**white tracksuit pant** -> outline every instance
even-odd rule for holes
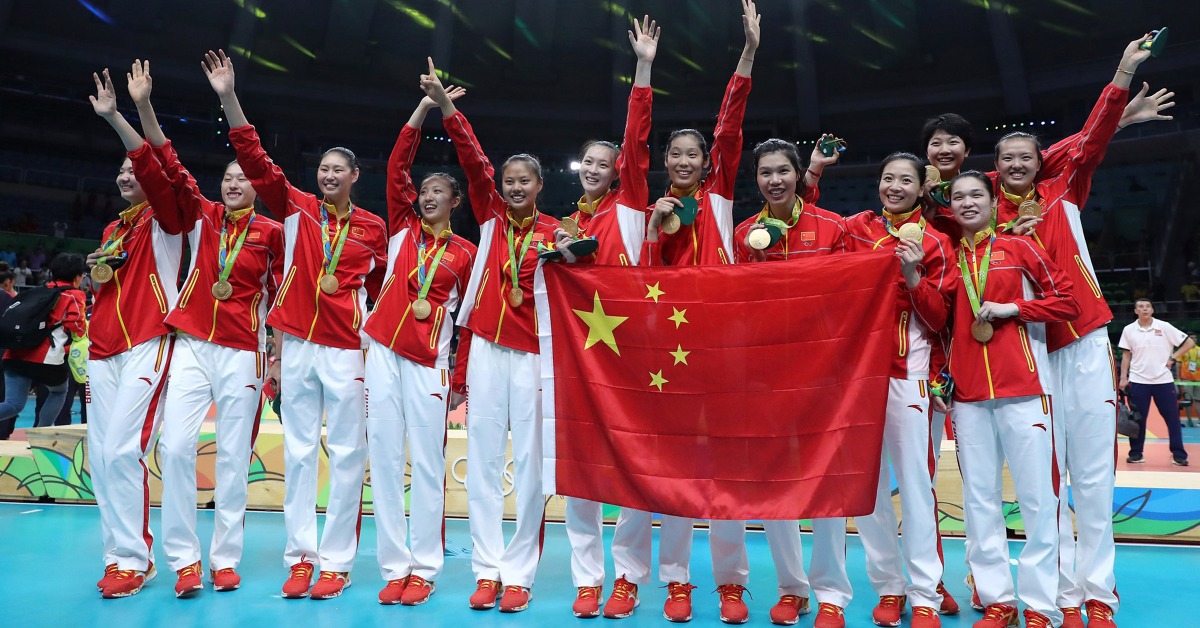
[[[718,585],[730,584],[747,585],[749,580],[749,568],[745,540],[745,522],[738,520],[709,520],[709,542],[714,581]],[[694,519],[663,515],[660,523],[659,574],[660,580],[665,583],[677,582],[690,583],[690,556],[692,545]]]
[[[1113,534],[1112,511],[1115,476],[1115,382],[1111,348],[1106,329],[1101,327],[1048,356],[1055,378],[1054,401],[1058,464],[1062,472],[1060,487],[1060,578],[1057,605],[1061,607],[1078,607],[1086,600],[1099,600],[1117,611],[1119,604],[1114,573],[1115,549]],[[1078,543],[1072,525],[1066,487],[1068,476],[1078,529]]]
[[[285,335],[281,351],[281,420],[284,432],[285,478],[284,518],[287,535],[284,563],[290,566],[302,561],[314,562],[321,571],[350,572],[357,550],[363,482],[367,457],[365,436],[364,381],[364,358],[362,350],[336,348]],[[326,423],[329,478],[329,495],[319,549],[316,512],[322,416]]]
[[[809,581],[817,603],[829,603],[844,609],[849,605],[853,593],[846,569],[846,518],[818,518],[812,520],[813,534],[813,547],[809,571]],[[903,591],[903,583],[901,583],[897,591]],[[890,494],[888,500],[890,506]]]
[[[450,395],[448,370],[424,366],[397,354],[372,339],[368,347],[365,390],[367,423],[374,515],[377,533],[377,558],[383,579],[389,581],[416,575],[428,581],[437,581],[444,563],[444,535],[446,417]],[[411,454],[411,478],[410,523],[405,520],[406,474],[406,443]]]
[[[586,499],[566,497],[566,531],[572,549],[571,562],[572,579],[574,587],[586,587],[603,586],[605,578],[602,523],[603,519],[602,504]],[[651,515],[646,512],[622,507],[615,528],[612,543],[612,552],[615,576],[637,585],[646,585],[650,581],[651,531]]]
[[[175,336],[162,336],[142,343],[120,354],[108,358],[88,360],[89,379],[86,400],[89,412],[87,439],[88,469],[101,517],[101,529],[105,565],[116,563],[121,570],[147,570],[152,558],[153,537],[149,525],[148,469],[145,462],[162,416],[164,392]]]
[[[210,547],[209,567],[214,570],[237,567],[242,557],[248,470],[262,408],[261,387],[265,373],[266,354],[222,346],[187,335],[177,337],[170,372],[160,447],[163,489],[162,500],[163,547],[171,570],[176,571],[201,560],[201,545],[196,533],[196,473],[197,447],[203,420],[214,401],[217,407],[216,430],[215,499],[214,529]]]
[[[472,336],[467,376],[469,394],[467,424],[468,437],[467,480],[469,522],[473,545],[472,566],[476,579],[500,580],[505,585],[532,587],[541,552],[545,499],[542,490],[542,431],[540,358],[538,354],[515,350],[488,341],[476,335]],[[513,459],[512,487],[516,494],[516,532],[506,547],[502,528],[504,495],[502,484],[506,476],[505,450],[510,430]]]
[[[777,580],[777,592],[779,596],[792,595],[806,598],[810,596],[810,586],[808,577],[804,570],[804,560],[798,520],[764,520],[763,524],[776,572]]]
[[[1018,560],[1019,598],[1031,609],[1049,617],[1054,625],[1059,625],[1063,618],[1056,601],[1058,586],[1058,505],[1053,421],[1048,397],[1030,396],[978,402],[960,402],[955,405],[954,426],[964,484],[964,508],[966,512],[966,535],[973,540],[969,564],[981,602],[985,605],[999,603],[1016,606],[1018,597],[1015,590],[1009,560],[1008,540],[1004,534],[996,534],[998,520],[1003,521],[1001,494],[996,489],[996,478],[1000,476],[1004,461],[1008,460],[1025,529],[1026,541]]]

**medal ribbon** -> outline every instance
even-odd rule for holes
[[[516,251],[516,245],[514,241],[514,228],[511,222],[508,226],[507,231],[507,238],[510,261],[510,272],[512,280],[512,287],[519,287],[519,273],[521,265],[532,241],[532,237],[534,232],[535,221],[531,221],[529,230],[522,242],[519,257]]]
[[[324,275],[331,275],[335,272],[348,234],[350,222],[355,208],[351,202],[345,225],[337,219],[338,231],[335,237],[337,244],[333,245],[328,233],[329,215],[326,202],[321,202],[321,230],[324,258]]]
[[[218,254],[219,272],[219,281],[227,281],[236,260],[239,255],[251,226],[256,218],[256,214],[251,213],[250,219],[245,227],[237,237],[231,253],[228,249],[229,241],[228,228],[230,220],[223,220]]]
[[[791,212],[791,216],[789,221],[780,220],[770,215],[769,205],[765,206],[760,215],[759,222],[767,225],[774,226],[785,232],[796,225],[803,211],[804,205],[803,200],[797,196],[796,200]]]
[[[425,264],[429,257],[427,254],[425,233],[422,233],[418,245],[418,261],[417,274],[420,285],[417,299],[425,299],[431,288],[433,279],[445,251],[452,236],[448,236],[434,256],[427,272]]]
[[[915,212],[919,211],[919,207],[904,214],[896,215],[883,210],[884,227],[889,235],[879,239],[874,244],[873,249],[877,248],[889,237],[893,237],[900,239],[898,231],[893,225],[896,223],[904,224]],[[924,230],[927,224],[924,216],[921,216],[918,222],[919,226]],[[894,223],[892,218],[895,218]]]
[[[129,208],[121,213],[122,223],[112,231],[101,247],[104,254],[97,260],[97,264],[105,263],[107,259],[119,250],[123,244],[124,239],[131,233],[148,202],[144,202]],[[129,219],[125,220],[128,213]]]
[[[981,297],[984,293],[990,264],[991,251],[996,237],[993,233],[990,238],[982,260],[979,264],[977,274],[972,274],[967,264],[965,254],[961,246],[958,251],[958,263],[966,291],[972,310],[973,315],[978,316],[982,303]]]

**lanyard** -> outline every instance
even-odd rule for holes
[[[873,244],[872,250],[876,249],[886,240],[890,237],[900,238],[899,233],[891,220],[887,216],[886,209],[882,217],[885,224],[885,229],[889,235],[879,239]],[[902,222],[912,215],[913,212],[907,212],[909,213],[897,216],[897,221]],[[924,230],[927,224],[925,218],[921,216],[918,223],[920,227]]]
[[[418,299],[426,299],[432,285],[433,279],[450,240],[454,236],[448,236],[441,246],[433,256],[433,260],[427,271],[425,266],[426,262],[429,258],[427,251],[426,238],[423,232],[418,244],[418,262],[417,273],[420,286],[418,294]]]
[[[791,212],[791,216],[789,221],[780,220],[771,216],[769,205],[765,207],[760,215],[759,222],[768,225],[774,226],[785,232],[796,225],[803,211],[804,205],[803,201],[798,195]]]
[[[958,263],[971,307],[973,315],[978,316],[982,303],[982,297],[984,293],[989,269],[992,249],[995,239],[994,233],[990,238],[982,260],[979,264],[977,274],[972,274],[968,267],[963,249],[959,247],[958,256]],[[972,257],[974,258],[974,251]]]
[[[122,217],[121,224],[114,229],[101,247],[104,254],[98,261],[98,263],[104,263],[108,258],[121,249],[124,239],[132,232],[148,202],[144,202],[122,212]],[[130,216],[129,220],[124,219],[126,214]]]
[[[228,230],[229,220],[223,220],[220,238],[218,258],[219,268],[219,281],[227,281],[235,262],[241,251],[245,240],[256,217],[255,213],[251,213],[248,223],[237,237],[231,252],[229,250],[229,239]]]
[[[338,232],[335,236],[337,243],[333,245],[328,233],[329,215],[326,202],[321,202],[321,230],[324,258],[324,275],[331,275],[335,272],[348,234],[350,222],[355,208],[351,202],[345,225],[341,224],[340,220],[337,220]]]
[[[531,243],[536,221],[531,221],[528,233],[526,234],[522,243],[519,256],[518,256],[514,239],[514,228],[511,223],[508,225],[507,234],[508,250],[510,259],[510,272],[512,280],[512,286],[515,288],[519,286],[519,274],[520,268]]]

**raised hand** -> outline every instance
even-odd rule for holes
[[[754,0],[742,0],[743,10],[743,24],[745,36],[745,47],[748,51],[753,52],[759,47],[760,41],[760,23],[761,17],[758,13],[755,5]]]
[[[93,73],[93,77],[97,92],[96,96],[89,96],[90,101],[96,114],[103,118],[109,119],[114,117],[117,113],[115,92],[108,69],[102,70],[103,80],[102,82],[99,74]]]
[[[1144,82],[1142,88],[1125,107],[1118,125],[1121,128],[1144,122],[1161,120],[1166,121],[1173,120],[1173,116],[1160,113],[1176,105],[1172,99],[1176,94],[1164,88],[1148,96],[1149,84]]]
[[[822,142],[827,138],[835,138],[833,134],[824,133],[819,137],[810,156],[810,166],[815,172],[820,173],[825,166],[837,163],[840,158],[841,151],[834,150],[832,156],[826,156],[821,150]]]
[[[422,74],[420,78],[420,86],[427,96],[440,106],[452,102],[449,98],[448,94],[437,75],[434,63],[431,57],[427,57],[428,67],[428,74]]]
[[[445,90],[447,97],[452,101],[456,101],[467,93],[467,89],[459,86],[451,86]],[[439,103],[434,100],[427,94],[420,102],[420,107],[427,109],[431,109],[439,107]]]
[[[633,25],[633,30],[627,31],[630,43],[639,61],[652,62],[655,58],[661,29],[656,25],[656,21],[651,21],[646,14],[640,24],[635,18]]]
[[[234,94],[235,80],[235,75],[232,62],[221,49],[215,53],[211,50],[206,53],[201,65],[209,81],[211,86],[218,95],[223,97]]]
[[[1150,51],[1141,48],[1141,44],[1152,39],[1152,33],[1146,33],[1145,35],[1130,42],[1125,49],[1120,63],[1119,67],[1130,73],[1134,72],[1139,65],[1151,56]]]
[[[131,72],[127,74],[127,87],[132,100],[136,104],[142,104],[148,102],[152,91],[152,78],[150,74],[150,63],[148,60],[143,62],[139,59],[134,61],[132,65]]]

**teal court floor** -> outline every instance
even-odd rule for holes
[[[246,520],[246,553],[239,569],[244,583],[239,591],[216,594],[210,587],[192,599],[180,600],[173,596],[174,574],[163,572],[136,597],[103,601],[93,586],[103,570],[100,562],[99,513],[95,507],[30,503],[0,503],[0,575],[1,625],[14,627],[149,626],[179,628],[187,626],[368,626],[452,628],[507,626],[611,626],[622,628],[669,625],[660,613],[666,592],[656,583],[641,588],[642,604],[634,616],[625,620],[575,619],[569,611],[575,594],[570,578],[568,544],[563,525],[547,524],[544,548],[530,609],[517,614],[469,610],[466,602],[475,585],[470,566],[470,539],[466,520],[446,521],[448,556],[433,599],[420,607],[380,606],[375,597],[383,585],[375,559],[375,529],[372,517],[364,517],[360,548],[350,587],[340,598],[323,601],[281,599],[280,587],[287,574],[281,558],[285,540],[282,513],[250,512]],[[1200,546],[1118,545],[1116,572],[1123,603],[1117,618],[1123,628],[1183,628],[1200,626],[1194,603],[1200,567]],[[769,608],[777,601],[774,572],[764,534],[750,531],[747,538],[751,569],[750,625],[769,626]],[[705,532],[698,529],[693,540],[694,626],[720,626]],[[870,615],[875,599],[863,568],[864,553],[857,537],[850,536],[847,559],[856,598],[847,610],[848,627],[871,627]],[[961,615],[942,618],[946,628],[967,628],[981,616],[969,608],[961,539],[945,540],[946,583],[963,607]],[[206,548],[212,531],[212,511],[199,512],[199,535]],[[152,510],[152,529],[159,530],[159,511]],[[1022,545],[1015,540],[1009,544],[1014,559]],[[799,626],[812,626],[813,615],[802,617]],[[605,597],[613,579],[609,560]],[[804,534],[805,552],[811,551],[811,535]],[[611,543],[612,527],[605,527],[606,547]],[[156,544],[157,562],[165,560]]]

